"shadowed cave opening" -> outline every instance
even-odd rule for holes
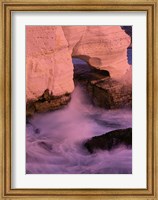
[[[99,85],[105,83],[105,79],[107,83],[109,81],[110,75],[108,71],[107,70],[103,70],[97,69],[92,66],[87,62],[79,58],[72,58],[72,60],[74,67],[74,78],[73,76],[75,88],[78,87],[82,88],[82,90],[87,99],[95,106],[103,107],[105,108],[109,108],[110,102],[110,98],[107,99],[107,96],[110,96],[104,90],[99,88],[103,86]],[[107,107],[106,105],[107,103]]]
[[[75,88],[78,84],[79,86],[84,88],[85,95],[91,99],[91,103],[96,106],[99,107],[106,109],[127,108],[131,107],[131,88],[126,85],[115,80],[110,77],[110,73],[106,70],[103,70],[97,69],[81,58],[74,58],[73,56],[72,60],[74,67],[74,80]],[[127,50],[127,56],[129,65],[132,61],[132,47],[130,50],[129,48],[130,54]]]
[[[96,80],[100,80],[110,76],[109,72],[107,70],[103,70],[97,69],[88,64],[87,62],[79,58],[77,58],[73,57],[72,60],[74,67],[74,82],[76,85],[76,82],[91,81]]]

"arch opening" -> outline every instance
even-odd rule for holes
[[[74,82],[76,85],[76,82],[80,82],[98,80],[98,81],[110,76],[110,73],[106,70],[102,70],[95,68],[89,64],[89,63],[82,59],[77,57],[72,57],[72,60],[74,68]]]

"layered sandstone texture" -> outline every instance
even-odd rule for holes
[[[111,78],[115,80],[130,80],[131,75],[130,71],[130,67],[127,61],[127,48],[130,44],[130,38],[120,26],[26,26],[26,77],[27,102],[33,102],[37,101],[41,103],[41,99],[47,90],[51,102],[46,99],[48,107],[52,108],[53,99],[62,97],[64,99],[61,105],[65,103],[65,97],[68,102],[68,95],[74,90],[74,80],[73,82],[74,73],[72,61],[72,57],[77,57],[83,59],[93,67],[100,70],[107,70],[109,73]],[[34,110],[38,111],[38,106],[33,106]],[[126,78],[128,73],[129,79]]]

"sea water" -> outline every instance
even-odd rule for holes
[[[97,107],[92,104],[91,100],[87,94],[85,88],[78,84],[72,94],[70,103],[63,108],[52,112],[36,114],[31,118],[26,126],[26,172],[32,174],[128,174],[132,173],[132,150],[122,146],[111,151],[100,150],[91,155],[83,145],[86,141],[94,136],[101,135],[112,130],[132,127],[132,111],[127,109],[109,110]],[[128,61],[130,65],[132,61],[131,55],[132,53],[132,49],[128,49]],[[73,62],[79,62],[78,60]]]

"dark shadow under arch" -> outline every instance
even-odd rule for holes
[[[82,59],[73,57],[72,60],[74,68],[74,81],[80,81],[85,80],[89,81],[98,79],[102,79],[106,77],[109,77],[110,75],[108,71],[106,70],[101,70],[93,67],[88,63]]]

